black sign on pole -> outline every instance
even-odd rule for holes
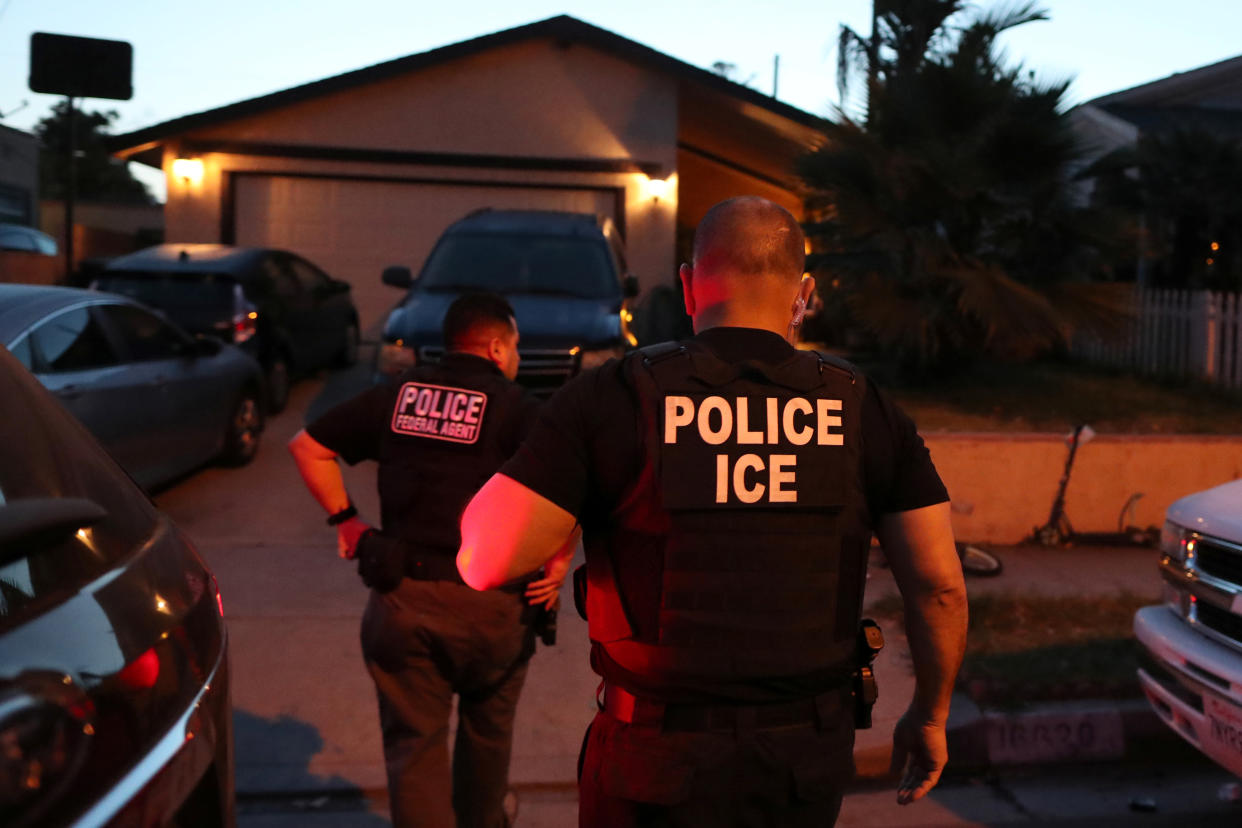
[[[72,280],[74,265],[74,204],[76,193],[76,113],[74,98],[92,97],[119,100],[132,99],[132,45],[127,42],[36,32],[31,35],[29,88],[34,92],[66,96],[68,108],[69,158],[65,200],[65,248],[66,280]]]
[[[132,45],[127,42],[37,32],[31,35],[29,88],[35,92],[70,96],[128,100],[132,98]]]

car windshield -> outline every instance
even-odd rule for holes
[[[557,236],[484,234],[455,234],[446,237],[436,246],[418,282],[426,290],[487,290],[502,293],[553,294],[595,299],[615,298],[622,292],[605,245],[597,240]]]
[[[102,521],[62,541],[41,540],[36,537],[22,542],[21,549],[10,543],[0,556],[0,632],[40,609],[63,600],[150,541],[157,528],[158,512],[91,436],[13,357],[0,347],[0,421],[5,422],[5,437],[0,442],[0,511],[16,502],[33,499],[83,498],[94,502],[108,514]]]
[[[169,273],[134,271],[107,271],[100,275],[95,284],[98,289],[124,295],[149,305],[174,313],[179,310],[232,309],[236,281],[226,274],[204,273]]]

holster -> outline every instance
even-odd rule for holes
[[[872,709],[878,697],[878,688],[872,667],[875,658],[884,645],[883,634],[878,624],[873,619],[862,619],[858,631],[856,658],[856,668],[853,675],[853,685],[851,694],[854,702],[855,729],[869,729],[872,725]]]
[[[588,588],[587,581],[587,569],[585,563],[576,568],[572,573],[573,589],[573,596],[575,608],[578,614],[583,620],[587,620],[587,592]]]
[[[405,574],[406,564],[406,543],[402,540],[384,536],[372,528],[364,533],[357,542],[355,552],[358,572],[366,586],[381,593],[386,593],[396,588]]]

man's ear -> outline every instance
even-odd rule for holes
[[[688,263],[682,263],[679,269],[679,275],[682,286],[684,302],[687,314],[693,316],[695,312],[695,303],[692,286],[693,278],[693,267]]]
[[[488,344],[488,355],[491,361],[499,367],[503,368],[505,363],[505,342],[499,337],[493,337]]]

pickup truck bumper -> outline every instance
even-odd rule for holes
[[[1242,777],[1242,654],[1195,631],[1192,626],[1166,605],[1145,607],[1135,615],[1134,631],[1149,658],[1139,671],[1140,683],[1149,702],[1163,721],[1193,746],[1231,772]]]

